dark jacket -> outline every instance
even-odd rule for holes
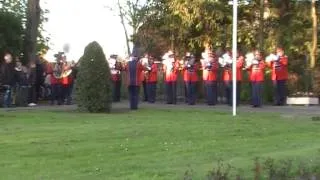
[[[36,84],[41,85],[44,83],[44,75],[43,75],[44,73],[44,69],[43,64],[42,64],[38,61],[36,65]]]
[[[15,81],[17,85],[22,86],[27,86],[28,84],[28,74],[24,72],[21,70],[19,70],[15,69]]]
[[[35,68],[30,68],[29,72],[28,83],[28,84],[32,86],[36,84],[37,82],[37,69]]]
[[[8,63],[5,63],[1,65],[0,82],[4,85],[8,85],[13,86],[15,84],[14,71],[14,64],[12,63],[6,64]]]

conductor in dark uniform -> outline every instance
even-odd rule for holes
[[[128,89],[129,93],[130,109],[132,110],[136,110],[138,109],[139,93],[139,89],[141,85],[142,82],[141,75],[144,69],[144,68],[139,59],[138,53],[136,48],[134,48],[132,53],[127,63],[125,68],[126,72]]]

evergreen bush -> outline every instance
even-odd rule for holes
[[[110,69],[108,64],[104,53],[100,45],[96,42],[92,42],[85,48],[84,53],[80,60],[79,71],[77,75],[77,82],[76,86],[77,102],[78,108],[83,111],[86,111],[94,113],[103,112],[110,112],[112,104],[112,100],[111,77]]]

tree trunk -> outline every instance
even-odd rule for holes
[[[263,50],[264,48],[263,49],[264,44],[263,46],[264,40],[264,1],[266,0],[260,0],[260,9],[259,24],[260,28],[259,26],[259,49],[262,53],[263,51]]]
[[[310,67],[313,68],[314,68],[316,63],[317,57],[317,46],[318,30],[317,19],[316,4],[316,0],[312,0],[311,9],[312,27],[312,46],[310,55],[311,55]]]
[[[30,62],[36,54],[37,50],[37,40],[39,33],[38,29],[40,21],[40,15],[41,11],[40,6],[40,0],[28,0],[27,11],[27,16],[25,37],[24,44],[24,63],[26,63]]]
[[[124,30],[126,40],[127,52],[129,57],[131,54],[130,45],[130,41],[127,29],[125,25],[124,16],[125,16],[124,14],[119,0],[118,1],[119,15],[121,22],[122,25]]]
[[[281,47],[285,47],[287,42],[286,43],[287,29],[290,23],[291,18],[290,11],[290,0],[281,0],[278,8],[279,20],[279,24],[277,35],[277,46]]]

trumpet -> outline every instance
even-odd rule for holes
[[[232,57],[227,53],[226,53],[221,57],[220,57],[218,61],[221,67],[229,67],[232,63]]]
[[[173,58],[171,58],[163,60],[163,64],[166,66],[167,70],[168,71],[173,72],[175,67],[175,62]]]
[[[280,68],[281,65],[279,61],[280,60],[280,56],[274,54],[270,54],[270,55],[266,57],[266,61],[267,63],[274,62],[274,65],[276,69]]]
[[[251,53],[247,53],[245,56],[245,67],[243,69],[245,70],[249,68],[253,63],[255,59],[254,53],[250,52]]]
[[[185,66],[187,70],[192,71],[195,63],[195,58],[192,56],[189,56],[185,57]]]
[[[274,54],[270,54],[270,55],[266,57],[266,62],[268,62],[268,63],[272,61],[277,61],[281,58],[280,57]]]
[[[209,71],[211,71],[212,66],[214,66],[214,62],[215,64],[214,59],[215,58],[210,57],[208,58],[204,58],[200,60],[201,62],[201,66],[202,64],[203,69],[205,69]]]

